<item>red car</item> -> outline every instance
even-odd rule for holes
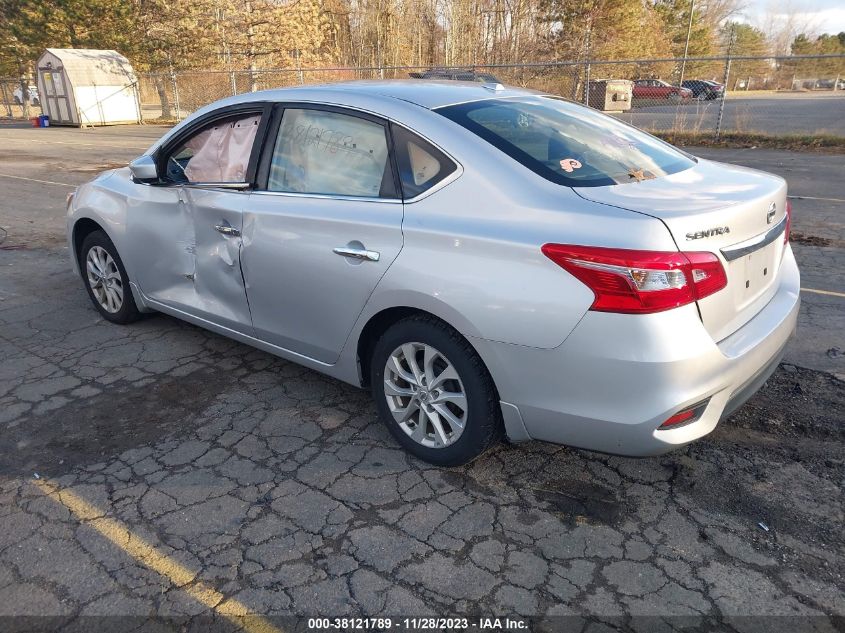
[[[687,101],[693,97],[693,92],[689,89],[669,84],[663,80],[655,79],[640,79],[634,81],[633,90],[633,98],[640,100],[668,100],[674,102]]]

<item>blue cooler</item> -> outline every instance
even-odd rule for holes
[[[38,117],[40,127],[45,128],[50,126],[49,116],[43,114]]]

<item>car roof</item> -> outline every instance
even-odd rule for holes
[[[397,99],[430,109],[451,105],[487,99],[542,94],[535,91],[511,87],[506,87],[501,84],[446,80],[409,79],[407,80],[393,80],[371,81],[365,80],[313,85],[264,91],[258,93],[270,98],[282,100],[296,98],[296,94],[317,90],[336,93],[351,92],[377,97]]]

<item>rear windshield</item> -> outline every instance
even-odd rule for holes
[[[555,97],[526,96],[514,99],[491,99],[438,108],[437,112],[468,129],[533,171],[553,182],[574,187],[600,186],[635,182],[678,172],[693,167],[694,161],[682,152],[653,137],[597,111]]]

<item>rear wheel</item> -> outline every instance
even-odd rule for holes
[[[386,331],[375,345],[370,365],[372,391],[380,417],[400,444],[416,457],[437,465],[450,466],[465,464],[481,454],[501,436],[502,422],[500,409],[494,384],[482,361],[470,344],[455,330],[433,317],[415,316],[396,323]]]
[[[128,324],[140,318],[129,284],[128,276],[114,245],[104,231],[93,231],[84,239],[79,255],[80,268],[90,298],[95,307],[105,319],[118,324]]]

